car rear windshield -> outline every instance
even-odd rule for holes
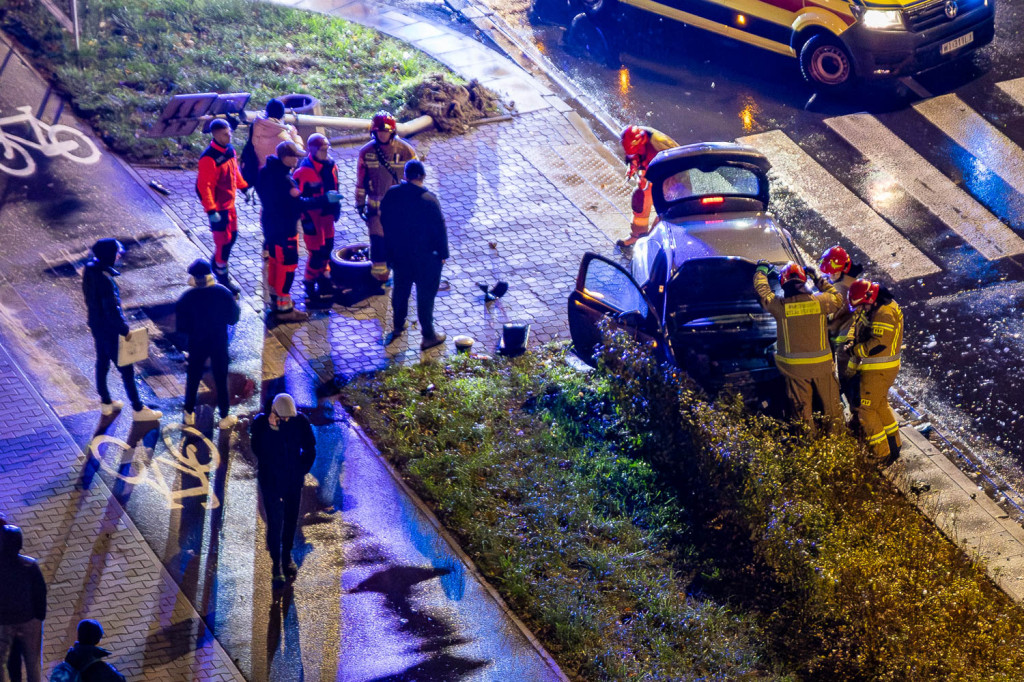
[[[745,168],[730,166],[721,166],[709,171],[693,168],[684,170],[670,176],[663,181],[662,188],[665,200],[670,203],[691,198],[712,195],[759,197],[759,177],[753,172]]]
[[[669,286],[669,306],[708,311],[718,311],[722,314],[735,309],[759,305],[753,282],[755,264],[739,258],[701,258],[685,262],[673,276]],[[773,289],[778,296],[782,296],[777,277],[768,277]]]

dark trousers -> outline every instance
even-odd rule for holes
[[[267,491],[265,486],[261,488],[263,492],[263,500],[267,518],[267,545],[274,568],[279,569],[289,560],[294,543],[294,538],[297,526],[301,493],[301,487],[294,490],[282,492],[278,491]]]
[[[392,297],[394,328],[397,333],[403,329],[408,312],[409,300],[413,284],[416,286],[417,315],[424,339],[433,339],[435,335],[433,317],[435,297],[439,289],[442,264],[437,262],[417,265],[395,265],[393,271],[393,286]]]
[[[209,359],[215,387],[219,412],[221,419],[229,415],[229,396],[227,382],[229,360],[227,347],[190,346],[188,357],[184,408],[186,412],[194,412],[200,383],[202,378],[207,360]]]
[[[97,390],[103,403],[111,403],[111,396],[107,384],[107,376],[111,362],[116,366],[118,350],[118,336],[114,334],[97,334],[93,332],[96,354],[95,374]],[[129,364],[123,367],[117,367],[122,379],[129,402],[134,410],[141,410],[143,406],[136,383],[133,365]]]

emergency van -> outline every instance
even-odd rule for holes
[[[797,58],[805,80],[825,89],[840,89],[856,79],[875,80],[912,75],[961,57],[992,41],[994,34],[995,0],[578,0],[587,14],[597,21],[621,15],[626,6],[742,41],[772,51]]]

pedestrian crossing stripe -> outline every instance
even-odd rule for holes
[[[911,196],[947,227],[989,260],[994,260],[1024,253],[1024,240],[964,191],[957,186],[872,115],[861,113],[825,119],[825,124],[839,135],[880,170],[888,174]]]
[[[997,86],[1018,103],[1024,106],[1024,77],[998,83]]]
[[[767,132],[739,138],[738,142],[755,147],[769,159],[778,181],[798,196],[834,229],[852,241],[871,260],[874,267],[882,270],[895,280],[914,279],[941,272],[940,268],[906,238],[824,168],[781,130]]]
[[[989,170],[1018,192],[1024,195],[1024,151],[954,94],[947,94],[913,104],[914,109],[982,163]],[[1017,86],[1011,86],[1010,93],[1016,92]]]

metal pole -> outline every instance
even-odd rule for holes
[[[80,32],[78,12],[78,5],[77,0],[72,0],[72,13],[74,32],[75,45],[76,51],[80,51]]]

